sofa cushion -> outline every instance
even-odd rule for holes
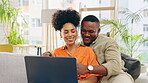
[[[24,60],[24,56],[25,56],[27,55],[20,54],[8,53],[0,52],[0,83],[27,83],[27,78],[25,64]]]

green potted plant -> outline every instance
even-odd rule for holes
[[[140,46],[144,43],[148,41],[148,38],[144,38],[143,34],[137,34],[139,35],[135,34],[129,34],[129,30],[127,29],[126,24],[122,24],[120,21],[116,20],[102,20],[106,22],[106,24],[102,26],[109,25],[112,27],[112,28],[109,33],[110,33],[110,37],[115,38],[113,39],[118,39],[114,37],[122,38],[120,39],[123,40],[124,46],[120,46],[120,51],[129,55],[132,57],[136,57],[138,56],[133,56]]]
[[[144,43],[148,41],[148,37],[146,38],[145,39],[143,34],[133,34],[133,25],[141,21],[142,18],[143,20],[142,12],[148,7],[145,7],[140,9],[135,12],[133,12],[126,8],[124,9],[125,13],[124,16],[125,14],[125,18],[123,18],[127,21],[127,25],[129,25],[131,29],[130,32],[126,31],[123,35],[125,36],[122,36],[122,38],[126,44],[127,47],[128,45],[129,50],[128,48],[129,52],[127,52],[131,55],[129,56],[133,56],[134,52],[136,52],[140,46]],[[138,55],[134,57],[140,56]]]
[[[26,22],[24,17],[23,16],[22,12],[20,8],[16,8],[11,5],[9,0],[1,0],[0,7],[0,24],[2,24],[2,27],[4,31],[4,33],[6,37],[8,43],[11,44],[16,44],[14,45],[19,44],[23,44],[25,40],[24,39],[23,34],[22,36],[23,28],[21,27],[27,27],[27,22]]]
[[[103,21],[107,22],[107,26],[108,24],[112,26],[110,27],[113,27],[111,31],[110,32],[111,36],[112,35],[111,37],[115,37],[119,36],[117,37],[120,38],[123,40],[123,44],[125,44],[121,46],[120,44],[120,51],[123,53],[130,55],[132,57],[136,58],[138,57],[140,61],[142,58],[140,54],[139,54],[136,56],[134,56],[138,49],[144,42],[148,41],[148,37],[146,38],[143,37],[143,34],[133,35],[135,34],[129,34],[129,32],[127,28],[126,29],[126,25],[124,25],[120,22],[117,20],[105,20]],[[146,70],[146,66],[143,64],[141,64],[141,72],[145,72]],[[115,39],[117,38],[113,38]],[[112,31],[113,30],[115,31]]]
[[[146,38],[144,38],[143,34],[133,34],[133,24],[139,22],[142,18],[141,14],[145,8],[143,8],[135,12],[133,12],[128,9],[125,9],[123,10],[127,12],[123,15],[126,15],[124,16],[126,20],[127,23],[123,24],[121,21],[117,20],[102,20],[106,22],[107,23],[102,26],[110,25],[111,27],[111,29],[109,33],[110,33],[110,37],[115,38],[113,39],[121,38],[122,41],[123,39],[124,46],[121,46],[120,49],[121,52],[128,54],[132,57],[138,57],[138,55],[136,56],[134,56],[139,48],[142,44],[148,41],[148,37]],[[131,28],[130,32],[127,27],[128,26],[132,26],[129,28]]]

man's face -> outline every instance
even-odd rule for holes
[[[98,34],[100,31],[100,29],[98,23],[94,22],[87,21],[83,21],[81,25],[81,33],[84,44],[88,46],[97,38]]]

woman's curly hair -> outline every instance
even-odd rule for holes
[[[64,24],[67,23],[72,23],[76,28],[79,24],[80,20],[80,15],[76,10],[68,9],[66,10],[59,10],[54,13],[53,16],[52,20],[52,24],[55,29],[56,30],[60,30],[61,32],[61,28],[62,29]]]

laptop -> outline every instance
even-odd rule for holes
[[[28,83],[78,83],[77,75],[76,64],[76,58],[66,57],[49,57],[33,56],[25,56],[25,60],[26,68]]]

